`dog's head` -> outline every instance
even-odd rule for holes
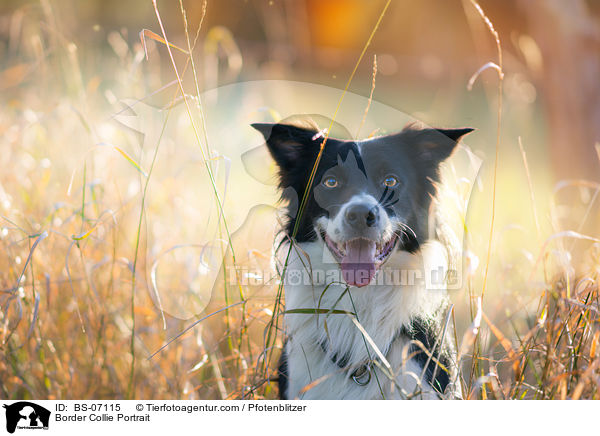
[[[399,133],[361,141],[351,141],[328,138],[314,175],[304,211],[301,215],[290,214],[286,230],[291,237],[296,230],[296,241],[304,242],[321,240],[338,263],[347,284],[359,287],[368,285],[376,273],[392,254],[400,250],[414,253],[428,237],[428,226],[431,205],[440,179],[439,164],[451,155],[461,137],[473,130],[469,128],[457,129],[437,129],[421,127],[413,124],[406,127]],[[290,193],[301,199],[304,195],[324,138],[322,133],[314,129],[282,124],[253,124],[264,136],[271,155],[279,167],[279,184],[285,200],[292,200]]]

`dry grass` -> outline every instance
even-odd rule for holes
[[[107,35],[114,54],[99,57],[70,41],[58,31],[60,18],[47,1],[39,11],[46,27],[28,26],[15,54],[0,74],[4,100],[0,120],[0,369],[0,397],[14,399],[103,398],[275,398],[277,394],[272,372],[281,343],[282,288],[274,282],[264,286],[246,285],[239,272],[244,266],[269,268],[272,239],[266,224],[253,234],[251,229],[233,232],[245,218],[223,196],[224,188],[239,181],[224,170],[225,159],[213,148],[201,99],[202,88],[192,56],[198,38],[182,11],[185,41],[177,49],[160,23],[158,34],[144,31],[146,45],[129,45],[117,31]],[[527,248],[535,254],[523,263],[520,247],[502,250],[497,231],[468,243],[474,258],[488,259],[484,268],[475,269],[455,302],[458,343],[462,343],[462,385],[465,398],[599,399],[600,395],[600,241],[582,234],[587,225],[576,226],[571,233],[554,218],[548,231],[539,227],[544,216],[533,203],[533,190],[539,187],[530,175],[524,149],[521,145],[532,202],[537,246]],[[569,182],[557,186],[586,196],[582,205],[568,204],[572,222],[593,222],[598,186],[586,181]],[[217,285],[208,287],[193,271],[210,241],[218,242],[213,248],[226,259],[216,266]],[[565,205],[556,205],[550,192],[540,187],[535,197],[550,205],[552,216],[564,216]],[[510,180],[497,153],[494,191]],[[469,223],[469,235],[488,234],[490,221]],[[486,203],[483,210],[501,213],[506,197],[493,195],[494,204]],[[275,223],[272,214],[253,214],[257,223]],[[143,95],[145,101],[119,102],[120,96]],[[516,300],[508,304],[501,289],[510,288]],[[144,111],[146,101],[161,107],[163,111]],[[497,152],[502,146],[499,114]],[[487,288],[480,313],[476,304]],[[502,61],[496,66],[502,77]]]

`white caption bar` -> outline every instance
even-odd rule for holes
[[[596,408],[595,402],[523,401],[349,401],[180,401],[16,401],[0,400],[4,413],[0,413],[0,434],[31,435],[74,435],[78,436],[140,434],[172,436],[173,431],[183,431],[187,434],[205,434],[216,431],[232,434],[304,434],[308,436],[319,434],[353,435],[386,434],[451,434],[475,431],[486,436],[498,434],[504,436],[517,427],[520,434],[543,434],[546,430],[554,434],[573,434],[575,429],[597,435],[598,426],[594,416],[581,409]],[[595,419],[583,419],[584,416],[593,416]],[[567,419],[577,416],[581,419]]]

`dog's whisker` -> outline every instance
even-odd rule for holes
[[[380,203],[382,203],[384,198],[386,195],[389,189],[390,188],[386,186],[384,189],[380,198],[378,201]]]
[[[406,224],[402,222],[398,222],[399,225],[403,228],[409,230],[412,234],[412,235],[416,240],[417,238],[417,236],[415,232],[411,227]]]
[[[383,205],[389,202],[393,197],[395,193],[394,191],[390,191],[388,195],[387,192],[388,188],[386,187],[379,201],[380,204]]]

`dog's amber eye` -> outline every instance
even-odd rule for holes
[[[390,187],[391,188],[397,186],[398,184],[399,183],[397,178],[393,176],[388,176],[384,179],[383,183],[386,187]]]
[[[328,188],[334,188],[338,186],[338,182],[336,178],[332,176],[329,176],[323,180],[323,185]]]

